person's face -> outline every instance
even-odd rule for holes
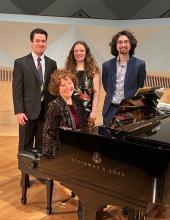
[[[85,45],[80,44],[76,44],[78,45],[75,45],[74,50],[74,57],[76,61],[77,62],[81,62],[85,60],[86,54],[86,50],[84,46]]]
[[[118,53],[124,55],[128,55],[131,48],[131,45],[128,37],[124,35],[120,36],[117,40],[117,42],[116,46]]]
[[[61,79],[60,85],[59,88],[59,94],[65,99],[67,99],[71,97],[73,93],[74,89],[74,85],[71,79],[67,78],[68,79]]]
[[[35,35],[34,33],[34,36],[32,44],[32,49],[35,54],[39,56],[41,56],[44,52],[46,48],[47,44],[46,35],[42,34],[40,34],[36,33]]]

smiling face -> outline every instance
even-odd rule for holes
[[[86,54],[86,50],[83,44],[78,44],[74,46],[74,57],[77,63],[78,62],[83,62],[85,60]]]
[[[45,34],[41,34],[35,33],[33,39],[32,44],[31,46],[33,51],[37,56],[41,56],[44,52],[46,48],[47,44],[46,34],[45,36]]]
[[[71,79],[67,78],[68,79],[61,79],[59,89],[59,93],[64,99],[68,99],[72,96],[74,89],[74,85]]]
[[[117,40],[116,48],[117,48],[118,53],[124,55],[128,55],[131,48],[131,46],[130,41],[128,37],[124,35],[121,35]]]

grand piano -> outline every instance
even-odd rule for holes
[[[22,195],[21,200],[22,204],[26,204],[27,182],[29,175],[47,179],[47,206],[46,210],[48,214],[52,214],[52,201],[53,181],[56,180],[68,188],[79,197],[78,220],[102,220],[103,209],[108,204],[121,207],[127,211],[128,219],[133,220],[142,220],[156,207],[170,205],[170,135],[169,131],[170,121],[169,113],[159,109],[157,106],[159,98],[154,89],[150,89],[140,93],[130,99],[123,100],[116,115],[108,126],[98,126],[90,129],[76,130],[72,130],[65,128],[60,128],[59,131],[60,144],[57,156],[51,159],[44,157],[39,151],[29,152],[20,152],[18,156],[18,167],[22,173]]]

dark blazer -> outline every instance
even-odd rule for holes
[[[128,61],[124,84],[124,92],[125,98],[131,97],[134,96],[138,89],[144,86],[144,83],[146,75],[145,62],[142,60],[135,57],[129,57],[129,61]],[[110,60],[103,63],[102,68],[102,81],[104,89],[106,93],[103,109],[103,116],[106,114],[112,101],[112,99],[114,92],[116,88],[116,80],[117,68],[116,66],[117,58],[114,58]]]
[[[25,113],[28,118],[29,119],[33,120],[37,118],[39,116],[41,108],[41,86],[40,82],[34,61],[32,56],[30,52],[28,55],[18,59],[16,59],[14,63],[13,80],[12,84],[13,94],[14,110],[15,114],[20,113]],[[46,107],[50,101],[55,98],[49,94],[47,89],[51,74],[56,68],[57,70],[57,65],[55,61],[45,56],[45,74],[44,81],[45,81],[44,88],[44,103]]]

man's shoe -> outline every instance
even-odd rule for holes
[[[76,197],[76,195],[72,190],[71,195],[71,197],[74,198]]]

